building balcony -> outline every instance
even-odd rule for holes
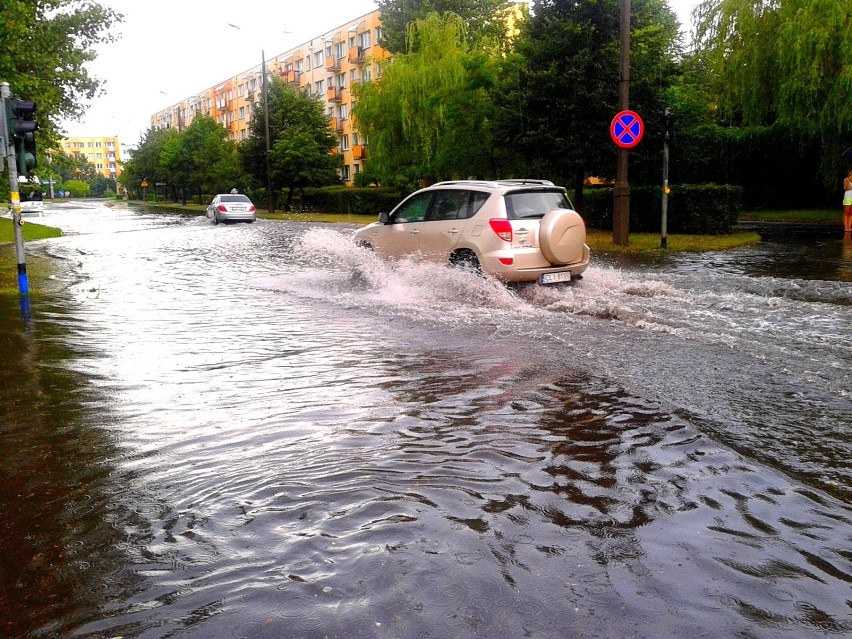
[[[366,145],[357,144],[352,147],[353,158],[355,159],[362,160],[367,159],[367,150]]]
[[[330,86],[327,90],[326,95],[326,100],[336,102],[341,102],[343,98],[343,87],[338,87]]]
[[[333,55],[330,56],[325,59],[325,67],[327,71],[340,71],[340,60]]]
[[[298,84],[300,75],[300,73],[293,69],[288,70],[282,70],[279,74],[284,80],[286,82],[290,84]]]
[[[365,58],[364,51],[361,47],[354,46],[356,47],[349,47],[348,52],[348,62],[355,64],[363,62]]]
[[[343,128],[343,120],[339,118],[332,118],[330,121],[330,128],[338,132],[342,132]]]

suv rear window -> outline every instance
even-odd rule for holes
[[[515,220],[533,218],[541,218],[554,209],[574,209],[564,190],[558,189],[547,190],[539,189],[528,191],[515,191],[505,194],[504,198],[506,207],[507,215],[510,220]]]

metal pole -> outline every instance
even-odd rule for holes
[[[668,121],[671,116],[671,108],[666,107],[665,112],[667,126],[664,137],[663,156],[663,182],[662,205],[661,234],[661,249],[667,249],[667,226],[668,204],[668,196],[670,191],[669,182],[669,141],[670,134]]]
[[[0,82],[0,104],[2,104],[2,123],[0,127],[2,131],[3,147],[3,154],[6,158],[9,176],[11,202],[16,250],[18,278],[21,310],[24,320],[28,321],[30,312],[29,295],[29,290],[22,230],[23,220],[22,221],[16,158],[14,150],[14,143],[11,139],[7,121],[7,101],[10,96],[10,85],[6,82]]]
[[[629,245],[630,189],[628,178],[628,149],[619,147],[617,154],[617,169],[614,195],[613,241],[615,245],[624,246]],[[630,38],[630,0],[621,0],[620,7],[620,43],[621,55],[620,59],[619,112],[629,109],[629,60]]]
[[[262,50],[262,87],[264,108],[265,126],[265,159],[267,183],[268,213],[274,213],[274,206],[269,158],[270,154],[270,139],[269,116],[268,101],[267,72],[265,60],[265,51]]]

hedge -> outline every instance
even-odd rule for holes
[[[299,210],[315,212],[350,214],[372,214],[377,215],[381,212],[388,212],[398,204],[402,197],[398,190],[379,187],[335,187],[311,188],[305,189],[302,197],[297,191],[293,199],[293,210]],[[279,198],[278,208],[283,209],[286,202],[286,191]]]
[[[742,187],[729,185],[702,184],[673,186],[668,198],[667,217],[667,232],[675,234],[701,234],[710,235],[730,233],[737,222],[738,214],[742,207]],[[630,197],[630,232],[656,233],[661,232],[662,190],[659,186],[631,188]],[[603,229],[613,229],[613,188],[600,188],[584,190],[584,204],[582,215],[589,227]]]

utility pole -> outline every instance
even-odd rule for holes
[[[616,180],[614,188],[613,244],[626,247],[629,243],[630,189],[628,178],[628,149],[620,147],[617,152],[617,165]],[[630,0],[621,0],[620,7],[620,43],[621,55],[620,60],[619,111],[626,111],[629,107],[629,67],[630,31]]]
[[[267,72],[265,58],[265,51],[262,50],[262,88],[264,108],[265,126],[265,160],[267,183],[268,213],[274,213],[274,203],[272,189],[272,183],[270,171],[270,162],[269,158],[271,149],[270,140],[268,97]]]
[[[17,164],[17,156],[13,136],[15,132],[10,130],[8,119],[8,107],[7,102],[10,97],[10,85],[6,82],[0,82],[0,103],[2,107],[2,116],[0,126],[0,132],[2,132],[2,153],[6,160],[9,175],[10,193],[16,250],[18,279],[21,310],[24,321],[28,323],[30,314],[29,290],[22,230],[23,221],[21,211]]]

